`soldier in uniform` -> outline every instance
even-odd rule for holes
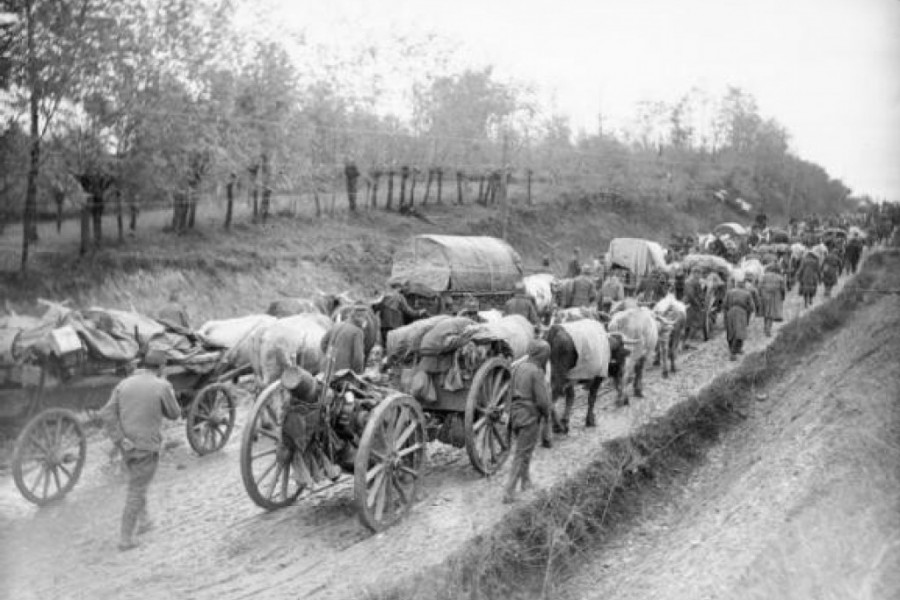
[[[545,375],[545,369],[550,353],[550,345],[542,340],[533,340],[529,343],[526,360],[514,368],[511,383],[511,394],[510,425],[515,441],[515,446],[512,466],[503,499],[504,503],[513,503],[516,498],[516,486],[521,482],[521,488],[524,492],[533,486],[530,476],[530,461],[539,438],[542,418],[549,418],[551,405]]]
[[[167,357],[163,351],[151,350],[144,358],[144,368],[139,369],[119,383],[114,389],[109,400],[100,412],[107,433],[113,443],[121,450],[128,477],[128,485],[125,506],[122,514],[119,546],[119,551],[127,551],[138,546],[135,536],[150,530],[152,526],[147,508],[147,493],[158,466],[162,439],[162,418],[174,420],[180,417],[181,413],[172,385],[162,374]]]

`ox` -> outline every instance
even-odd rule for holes
[[[207,321],[195,332],[205,346],[226,349],[234,356],[233,364],[247,364],[253,361],[252,336],[257,329],[266,328],[278,319],[269,315],[255,314],[237,318]]]
[[[554,307],[554,291],[558,286],[558,282],[555,275],[544,273],[525,276],[522,281],[525,287],[525,292],[534,299],[538,315],[543,323],[548,323]]]
[[[633,380],[634,397],[643,398],[643,370],[648,358],[651,358],[657,347],[658,339],[658,331],[656,319],[652,311],[645,307],[634,307],[612,315],[609,325],[610,334],[618,333],[631,348],[632,361],[629,362],[626,372],[626,381]]]
[[[565,408],[561,422],[554,407],[551,413],[554,430],[567,433],[574,399],[574,383],[580,383],[588,388],[588,405],[585,423],[586,428],[595,426],[594,406],[599,388],[604,378],[609,377],[613,379],[618,403],[628,402],[623,390],[621,375],[624,371],[627,353],[622,335],[608,335],[602,324],[593,320],[585,319],[579,321],[554,325],[548,330],[546,338],[551,348],[550,358],[551,390],[552,405],[561,396],[565,396]]]
[[[317,314],[301,314],[277,320],[267,326],[257,328],[251,336],[251,363],[259,386],[264,387],[276,380],[288,366],[298,366],[314,374],[319,372],[322,360],[321,342],[332,323],[328,316]]]
[[[308,313],[331,315],[336,310],[353,302],[346,292],[338,294],[330,294],[319,292],[311,298],[292,297],[276,300],[270,303],[266,314],[279,318]]]
[[[687,313],[685,304],[677,300],[673,294],[669,293],[655,305],[653,311],[657,320],[658,334],[657,355],[653,365],[662,364],[662,374],[664,378],[668,377],[669,371],[676,373],[676,365],[677,349],[681,343],[686,322]]]

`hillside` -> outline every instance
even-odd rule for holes
[[[407,237],[423,233],[501,236],[500,208],[471,205],[431,205],[419,209],[424,219],[381,211],[351,213],[339,212],[334,217],[288,216],[273,217],[265,226],[238,222],[229,233],[223,230],[213,206],[199,213],[198,228],[180,235],[162,231],[171,214],[164,212],[143,215],[137,231],[84,259],[77,256],[77,223],[67,222],[59,236],[49,223],[42,228],[40,250],[26,280],[8,272],[16,267],[8,265],[0,283],[0,293],[19,312],[29,312],[37,298],[70,299],[76,304],[129,308],[152,314],[177,289],[195,322],[263,311],[271,300],[283,295],[304,296],[318,289],[329,291],[350,290],[362,298],[379,293],[389,275],[393,252]],[[716,223],[741,217],[721,205],[710,204],[689,215],[666,205],[649,210],[627,204],[615,206],[597,197],[573,195],[528,206],[513,203],[509,211],[508,241],[521,253],[527,267],[536,268],[544,254],[550,257],[555,270],[561,271],[576,245],[585,259],[605,251],[611,238],[633,236],[668,242],[672,235],[708,230]],[[114,219],[109,219],[107,231],[114,232]],[[6,248],[15,248],[13,239]]]

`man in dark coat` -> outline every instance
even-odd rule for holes
[[[727,291],[723,303],[723,309],[725,313],[726,337],[730,353],[730,360],[737,360],[737,354],[743,353],[743,343],[746,337],[750,317],[757,311],[751,293],[746,289],[744,279],[740,278],[736,280],[736,287]]]
[[[847,243],[845,251],[845,260],[849,267],[850,274],[855,274],[862,252],[862,243],[858,237],[854,234]]]
[[[539,319],[534,299],[526,294],[524,283],[519,282],[515,284],[515,295],[506,302],[503,308],[504,315],[518,314],[524,317],[535,326],[539,324]]]
[[[597,291],[594,282],[587,274],[587,269],[583,269],[581,273],[572,281],[572,291],[570,305],[569,307],[584,307],[589,306],[595,303],[597,299]]]
[[[163,375],[162,370],[166,362],[166,354],[159,350],[151,350],[144,358],[144,368],[139,369],[119,383],[114,389],[109,400],[100,412],[107,433],[113,443],[121,450],[129,480],[125,505],[121,521],[121,535],[118,547],[120,551],[130,550],[138,545],[135,539],[135,529],[140,534],[152,528],[147,508],[147,493],[158,466],[162,439],[162,418],[177,419],[181,414],[172,385]]]
[[[842,268],[842,261],[837,251],[833,250],[823,259],[821,274],[825,298],[830,298],[832,289],[837,282],[840,273]]]
[[[573,251],[573,255],[572,259],[568,262],[566,276],[568,278],[575,278],[580,274],[582,269],[580,255],[580,250],[576,247]]]
[[[423,309],[418,311],[411,308],[401,292],[401,282],[390,282],[389,289],[385,294],[372,308],[379,314],[381,326],[381,346],[386,347],[388,333],[404,325],[409,321],[425,316],[428,312]]]
[[[515,447],[511,471],[505,488],[504,503],[511,503],[515,501],[516,486],[521,481],[521,488],[524,492],[532,486],[530,475],[530,462],[540,434],[540,425],[542,417],[549,419],[551,407],[545,375],[546,364],[550,355],[550,345],[544,340],[532,340],[529,344],[525,361],[515,367],[512,374],[511,389],[510,427],[515,438]]]
[[[349,319],[333,326],[322,339],[321,346],[326,363],[321,370],[325,371],[327,367],[327,361],[333,360],[333,371],[349,369],[360,376],[364,371],[365,365],[364,336],[365,318],[363,313],[359,311],[354,311]]]
[[[764,331],[766,336],[771,336],[773,322],[783,320],[783,303],[787,290],[785,281],[778,263],[767,266],[760,283],[760,294],[763,307]]]
[[[804,299],[804,309],[813,304],[813,300],[816,294],[820,276],[820,269],[818,259],[814,253],[808,252],[801,263],[796,276],[799,286],[799,290]]]
[[[684,287],[683,301],[686,305],[687,311],[683,343],[683,350],[691,349],[688,343],[697,331],[704,331],[704,342],[708,339],[703,326],[705,295],[700,277],[700,271],[696,268],[692,268],[688,278],[685,282]]]

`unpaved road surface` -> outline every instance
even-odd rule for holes
[[[641,520],[592,552],[574,578],[554,596],[565,599],[596,600],[609,597],[623,600],[842,599],[900,599],[900,334],[900,298],[888,297],[863,310],[790,373],[765,389],[768,399],[753,406],[745,424],[726,435],[710,453],[702,467],[643,510]]]
[[[234,600],[241,598],[349,598],[440,562],[467,540],[496,524],[509,508],[501,503],[502,485],[509,465],[491,480],[476,475],[463,451],[436,443],[430,445],[430,469],[424,480],[424,495],[402,523],[380,535],[372,535],[355,520],[349,481],[283,510],[267,514],[253,504],[244,491],[238,465],[240,423],[228,445],[217,454],[199,458],[189,452],[180,423],[167,434],[182,444],[164,454],[151,490],[150,506],[157,528],[143,537],[141,548],[125,553],[116,551],[119,520],[124,498],[124,480],[108,467],[108,442],[93,435],[84,475],[75,490],[60,504],[38,510],[20,498],[8,474],[0,478],[0,596],[22,600],[37,598],[184,598]],[[630,407],[613,410],[609,393],[601,398],[597,429],[583,429],[584,400],[577,401],[572,433],[549,450],[539,449],[532,466],[536,484],[549,487],[588,462],[604,441],[621,435],[686,398],[735,363],[728,361],[721,320],[714,339],[681,357],[677,374],[664,381],[655,367],[646,374],[645,400],[633,400]],[[754,319],[745,349],[748,353],[766,346],[761,320]],[[792,292],[786,304],[786,318],[797,315],[803,302]]]

